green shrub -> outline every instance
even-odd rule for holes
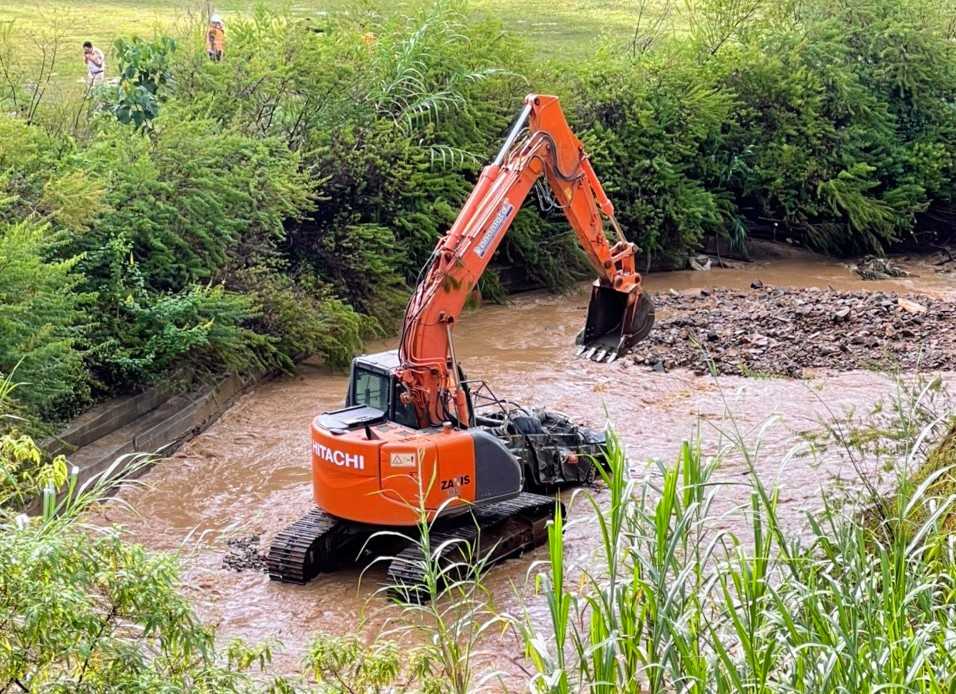
[[[871,0],[845,5],[806,0],[779,7],[767,22],[757,24],[742,44],[725,45],[712,61],[722,86],[735,94],[738,103],[726,142],[729,152],[739,153],[742,164],[726,184],[743,216],[759,225],[775,222],[781,231],[826,251],[855,252],[883,249],[913,231],[919,214],[933,204],[948,204],[952,201],[956,124],[952,103],[956,95],[956,48],[932,21],[932,15],[919,0]]]
[[[151,42],[137,37],[131,39],[119,38],[114,44],[114,52],[120,67],[118,84],[103,95],[112,113],[121,123],[133,125],[138,128],[146,127],[158,114],[160,101],[163,97],[161,90],[171,80],[170,57],[176,46],[174,39],[163,36]]]
[[[124,541],[119,530],[96,527],[82,520],[93,504],[104,503],[117,484],[112,466],[87,489],[78,489],[77,478],[62,457],[46,462],[31,437],[9,432],[0,436],[0,622],[0,689],[24,691],[152,692],[157,691],[234,692],[256,690],[246,671],[256,664],[261,670],[272,660],[269,643],[251,647],[237,640],[221,651],[217,650],[214,630],[202,624],[181,590],[178,559]],[[28,518],[7,505],[43,494],[42,515]],[[291,684],[278,677],[269,684],[277,691],[292,692]]]
[[[718,191],[706,183],[718,173],[723,128],[735,107],[733,94],[717,86],[704,70],[692,65],[674,65],[670,60],[648,57],[641,61],[604,55],[594,59],[580,73],[568,106],[575,126],[579,129],[600,178],[626,234],[646,252],[645,263],[653,257],[670,264],[697,246],[705,235],[727,228]]]
[[[290,368],[294,361],[312,355],[319,355],[327,365],[344,367],[361,348],[365,337],[378,333],[376,323],[358,312],[349,304],[336,297],[330,288],[304,275],[294,279],[276,268],[254,267],[239,272],[232,282],[235,289],[252,298],[258,309],[257,313],[248,323],[250,329],[271,337],[277,366]]]
[[[57,226],[77,231],[85,230],[102,207],[103,182],[87,176],[66,164],[66,160],[75,150],[75,144],[68,139],[52,135],[43,129],[6,115],[0,115],[0,220],[15,223],[32,216],[48,220]]]
[[[107,391],[129,392],[155,381],[181,365],[198,375],[268,368],[278,359],[272,339],[245,326],[259,314],[254,298],[227,291],[221,286],[196,286],[176,293],[133,292],[110,308],[112,313],[97,325],[90,369],[98,385]]]
[[[16,370],[16,380],[27,385],[16,391],[14,397],[25,406],[30,415],[51,417],[68,412],[87,401],[89,391],[83,367],[83,355],[80,346],[88,316],[85,310],[90,298],[81,291],[83,278],[76,270],[78,259],[57,260],[50,257],[55,249],[50,226],[27,220],[18,224],[0,226],[0,377],[9,376]]]
[[[132,242],[132,251],[149,289],[177,291],[196,281],[220,280],[252,258],[272,253],[283,234],[284,220],[297,217],[308,206],[313,188],[298,166],[298,159],[276,140],[252,138],[220,126],[213,121],[187,119],[170,107],[155,121],[152,135],[137,134],[120,127],[107,128],[76,157],[76,164],[95,180],[105,181],[107,209],[97,218],[93,233],[76,236],[75,249],[84,251],[101,247],[106,239],[125,237]],[[97,277],[100,270],[87,266],[87,275]]]

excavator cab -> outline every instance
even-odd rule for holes
[[[353,359],[345,405],[349,407],[361,405],[382,411],[386,420],[417,430],[420,426],[412,403],[402,403],[401,395],[404,389],[395,372],[399,365],[397,350],[383,352],[357,357]],[[459,381],[465,394],[469,415],[468,427],[474,425],[474,408],[469,387],[465,380],[464,375],[459,367]]]

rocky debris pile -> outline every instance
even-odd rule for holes
[[[257,571],[267,571],[266,556],[260,550],[260,535],[251,535],[227,540],[228,551],[223,558],[222,565],[224,569],[231,569],[238,572],[250,570]]]
[[[910,273],[902,269],[888,259],[874,256],[866,256],[856,264],[854,270],[863,280],[883,280],[893,278],[910,276]]]
[[[660,371],[686,367],[700,374],[707,373],[709,360],[720,374],[804,377],[806,369],[834,369],[838,370],[911,368],[956,370],[956,302],[916,294],[900,295],[883,292],[840,292],[832,290],[771,288],[755,281],[754,291],[702,290],[654,297],[659,319],[651,334],[633,350],[630,362]]]

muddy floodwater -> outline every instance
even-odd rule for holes
[[[221,638],[240,636],[256,642],[270,637],[283,643],[274,662],[280,671],[295,673],[313,632],[373,632],[380,627],[383,599],[372,595],[380,575],[370,574],[360,587],[356,571],[323,576],[304,587],[271,583],[263,573],[231,571],[222,567],[226,538],[261,534],[264,548],[278,530],[308,511],[311,501],[308,459],[310,420],[319,412],[342,404],[346,378],[305,363],[296,374],[266,383],[244,397],[216,423],[142,478],[142,485],[121,492],[134,512],[117,505],[106,510],[106,521],[124,525],[132,539],[156,550],[181,550],[188,593],[205,621],[218,627]],[[829,413],[862,412],[893,391],[891,378],[874,371],[826,372],[807,379],[721,377],[719,381],[685,371],[660,373],[628,363],[598,364],[576,358],[572,340],[584,321],[588,287],[584,285],[568,295],[527,294],[515,298],[508,306],[489,306],[467,314],[460,323],[455,343],[467,376],[486,380],[498,396],[528,405],[551,407],[598,428],[611,421],[628,447],[633,475],[643,477],[654,469],[648,460],[673,460],[681,443],[699,427],[706,446],[716,445],[718,428],[729,427],[728,410],[753,441],[758,427],[774,416],[765,432],[758,464],[766,480],[780,485],[782,514],[787,523],[801,524],[803,512],[816,506],[821,486],[832,484],[835,476],[853,480],[854,474],[839,457],[788,457],[796,433],[814,429]],[[935,275],[865,283],[837,262],[784,259],[704,272],[668,273],[646,277],[651,292],[707,287],[749,288],[753,280],[779,286],[953,294],[954,276]],[[543,556],[541,550],[495,568],[489,581],[499,609],[518,614],[527,608],[534,619],[546,620],[546,605],[532,595],[525,576],[532,561]],[[581,523],[569,529],[567,548],[570,565],[586,566],[598,547],[595,524]],[[521,648],[503,641],[495,666],[515,673]],[[741,480],[745,468],[730,459],[717,476],[725,481]],[[747,498],[745,488],[730,486],[721,501],[730,506]],[[586,518],[585,505],[578,504],[571,514]],[[382,342],[369,350],[393,346]]]

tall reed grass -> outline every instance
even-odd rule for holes
[[[548,562],[535,568],[537,585],[549,604],[551,621],[545,626],[524,619],[520,626],[526,652],[535,669],[531,687],[539,692],[706,692],[868,692],[883,691],[956,692],[956,566],[953,541],[941,526],[955,499],[932,495],[933,482],[947,470],[935,470],[915,487],[901,478],[891,504],[866,485],[852,503],[822,496],[819,511],[807,514],[805,534],[782,525],[778,491],[766,486],[758,472],[761,463],[741,441],[716,456],[704,457],[699,441],[684,443],[674,464],[660,468],[659,482],[638,483],[629,476],[626,455],[613,435],[604,479],[609,499],[601,502],[591,493],[584,494],[600,528],[601,548],[573,588],[568,576],[563,517],[557,516],[549,535]],[[739,512],[746,518],[749,537],[715,529],[721,519],[713,503],[724,487],[713,478],[716,467],[731,453],[746,459],[749,501]],[[899,469],[912,470],[946,415],[910,431]],[[859,512],[878,503],[882,514]],[[929,511],[914,515],[917,506]]]

